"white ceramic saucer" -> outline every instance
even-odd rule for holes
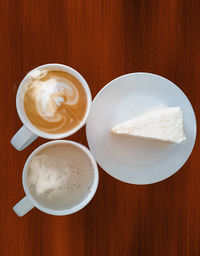
[[[132,73],[120,77],[107,84],[97,95],[92,103],[91,110],[87,123],[86,129],[89,146],[93,155],[100,166],[108,173],[112,176],[122,181],[133,184],[149,184],[161,181],[172,175],[182,167],[190,155],[194,146],[196,135],[196,121],[193,109],[188,99],[182,91],[172,82],[158,75],[147,73]],[[121,136],[110,133],[111,128],[118,124],[141,114],[156,106],[163,104],[169,106],[180,106],[183,111],[184,117],[184,129],[187,139],[180,144],[174,144],[170,143],[138,138],[133,138],[129,136]]]

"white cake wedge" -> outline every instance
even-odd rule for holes
[[[186,139],[184,132],[183,126],[183,115],[182,111],[180,107],[162,107],[164,108],[159,108],[148,112],[142,115],[132,119],[113,127],[111,131],[116,134],[120,134],[133,136],[152,139],[176,143],[180,143]]]

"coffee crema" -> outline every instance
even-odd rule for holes
[[[51,70],[42,69],[38,70],[35,70],[30,73],[25,91],[24,98],[24,109],[27,116],[31,123],[40,130],[49,133],[56,134],[68,132],[78,126],[84,118],[86,112],[87,106],[87,96],[82,84],[72,75],[64,71],[57,71]]]
[[[47,146],[40,150],[34,155],[29,164],[26,178],[28,187],[30,193],[37,202],[44,207],[55,210],[60,210],[69,209],[81,203],[88,195],[94,182],[94,170],[91,162],[86,153],[75,146],[70,144],[60,143],[56,143]]]

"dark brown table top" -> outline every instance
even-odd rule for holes
[[[179,256],[200,256],[200,177],[199,136],[191,157],[180,171],[165,181],[152,185],[140,186],[125,184],[113,178],[100,169],[100,181],[97,193],[89,205],[78,213],[69,216],[59,217],[47,215],[35,209],[22,218],[17,217],[12,210],[12,206],[24,196],[21,179],[22,169],[26,159],[32,151],[47,140],[39,139],[21,153],[17,151],[10,145],[10,139],[22,125],[17,115],[15,104],[15,98],[18,85],[27,72],[39,65],[53,62],[66,64],[78,70],[86,79],[90,87],[93,98],[106,83],[119,76],[127,73],[139,71],[151,72],[164,76],[178,85],[187,95],[193,106],[199,122],[200,66],[200,1],[175,0],[133,1],[89,0],[85,1],[77,0],[64,0],[60,1],[46,0],[39,1],[35,0],[5,0],[0,2],[0,118],[1,122],[0,137],[0,161],[1,165],[0,186],[0,255],[30,256],[34,255],[107,256],[133,256],[158,256],[162,255]],[[88,145],[85,134],[85,127],[69,139]]]

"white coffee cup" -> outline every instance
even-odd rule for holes
[[[30,144],[38,137],[42,137],[48,139],[60,139],[65,138],[73,134],[79,130],[86,122],[87,118],[89,114],[91,103],[91,93],[88,85],[84,78],[77,71],[70,67],[65,65],[59,64],[45,64],[34,69],[27,74],[21,82],[18,89],[16,99],[16,105],[18,114],[23,124],[23,125],[19,131],[15,134],[11,141],[11,144],[18,150],[22,150],[28,146]],[[25,89],[27,85],[27,81],[32,71],[38,70],[39,69],[56,70],[63,71],[69,73],[79,80],[79,81],[82,85],[86,93],[87,99],[87,107],[85,115],[83,120],[73,129],[67,132],[59,134],[52,134],[44,132],[38,129],[32,124],[28,118],[25,113],[24,106],[24,97]]]
[[[84,207],[90,202],[94,195],[97,189],[99,179],[98,168],[96,162],[88,149],[84,146],[78,143],[72,141],[62,140],[57,140],[49,142],[48,142],[40,146],[31,153],[31,154],[26,161],[25,165],[24,165],[22,177],[23,186],[26,196],[16,204],[13,208],[13,209],[18,216],[23,216],[27,213],[33,208],[35,207],[44,212],[48,214],[61,216],[62,215],[68,215],[74,213],[78,211]],[[86,153],[90,161],[93,168],[94,176],[94,180],[89,193],[81,202],[73,207],[74,208],[63,210],[54,210],[46,208],[39,204],[32,196],[29,191],[29,189],[27,183],[27,173],[30,162],[36,153],[48,145],[57,144],[59,143],[64,143],[69,145],[70,144],[76,147],[85,153]]]

